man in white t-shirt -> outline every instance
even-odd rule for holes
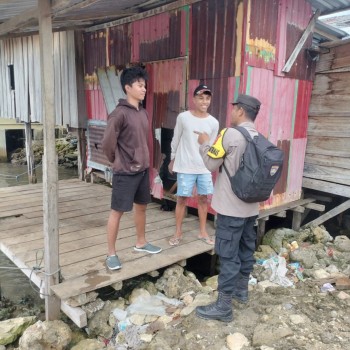
[[[171,161],[169,164],[169,173],[177,172],[177,201],[175,213],[176,219],[176,231],[174,236],[169,240],[169,244],[173,246],[177,245],[181,242],[182,236],[182,223],[184,218],[187,198],[192,196],[193,191],[195,184],[197,189],[198,199],[198,213],[200,225],[199,239],[208,244],[213,245],[215,241],[207,234],[206,225],[208,206],[207,196],[213,193],[213,185],[211,172],[207,169],[199,152],[198,132],[208,134],[212,144],[217,136],[219,127],[219,122],[212,116],[207,111],[210,105],[212,94],[210,89],[205,85],[199,85],[194,91],[193,98],[194,108],[179,114],[176,121],[173,138],[171,144]]]

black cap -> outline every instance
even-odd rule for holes
[[[235,102],[232,102],[233,105],[238,104],[242,104],[251,108],[257,112],[259,111],[261,104],[261,102],[257,99],[254,97],[244,94],[239,94]]]
[[[211,95],[211,90],[205,85],[202,84],[198,86],[194,91],[193,96],[201,95],[202,94],[206,92],[207,93],[210,95]]]

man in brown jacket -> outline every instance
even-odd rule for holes
[[[149,128],[147,111],[140,104],[145,99],[147,74],[145,70],[140,67],[132,67],[124,70],[121,75],[121,84],[127,99],[120,99],[116,108],[108,117],[107,125],[102,143],[103,150],[112,166],[113,172],[111,207],[107,228],[108,255],[106,261],[107,267],[112,270],[121,269],[121,263],[117,255],[115,246],[121,218],[124,212],[130,211],[134,208],[134,217],[137,237],[134,250],[153,254],[161,252],[161,248],[148,243],[145,238],[146,206],[151,201],[149,175],[149,158],[148,140]]]

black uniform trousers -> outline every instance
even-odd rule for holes
[[[244,218],[235,217],[218,214],[217,217],[217,223],[215,243],[215,253],[219,256],[220,266],[220,271],[218,279],[218,290],[230,295],[234,288],[236,278],[239,272],[244,275],[248,276],[252,272],[255,261],[254,254],[256,246],[256,232],[254,226],[257,216],[255,216]]]

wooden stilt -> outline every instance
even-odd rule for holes
[[[26,122],[25,125],[25,137],[26,157],[27,161],[28,177],[28,182],[33,184],[38,182],[37,181],[37,180],[35,168],[35,163],[32,145],[31,123],[31,122]]]

